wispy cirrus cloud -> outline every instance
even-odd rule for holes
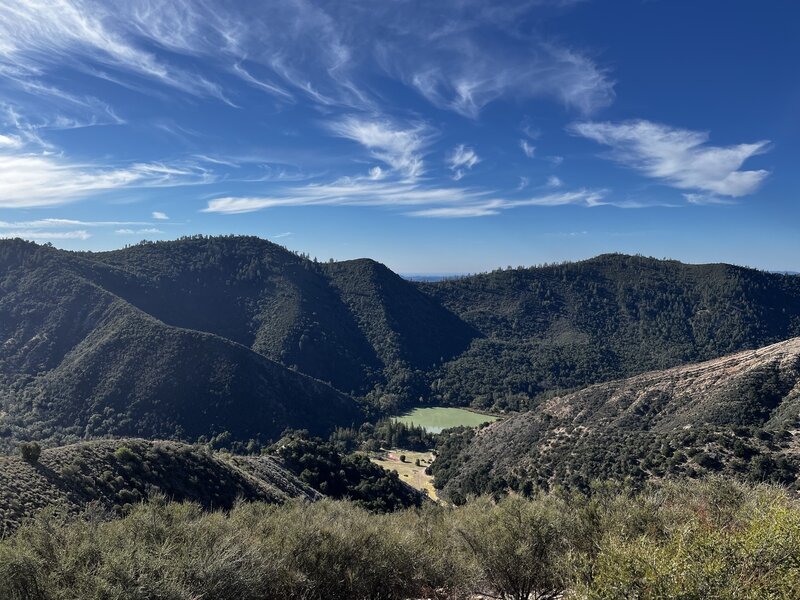
[[[374,157],[406,177],[415,178],[421,175],[424,171],[423,151],[433,137],[433,131],[424,123],[415,123],[405,127],[384,118],[365,118],[349,116],[327,124],[330,130],[335,135],[357,142],[369,150]],[[380,172],[375,171],[376,175],[380,176]]]
[[[71,162],[47,153],[0,152],[0,208],[27,208],[56,206],[108,191],[140,187],[168,187],[203,183],[207,183],[213,176],[207,171],[188,166],[178,166],[160,163],[136,163],[121,167],[98,166]]]
[[[486,192],[450,187],[439,187],[423,186],[416,182],[408,180],[376,180],[366,177],[344,178],[326,184],[313,184],[285,189],[282,193],[271,196],[225,197],[210,200],[203,212],[231,214],[244,213],[271,208],[294,206],[335,205],[340,206],[372,206],[392,208],[417,205],[474,201],[485,196]]]
[[[615,96],[613,83],[603,69],[599,67],[588,57],[573,49],[559,46],[536,37],[517,35],[503,37],[501,43],[491,43],[477,31],[462,32],[445,30],[432,46],[421,44],[402,50],[388,41],[381,44],[384,67],[395,73],[434,105],[457,112],[467,117],[476,118],[486,105],[503,97],[525,99],[550,98],[584,114],[589,114],[612,103]]]
[[[41,136],[40,130],[51,126],[32,123],[21,116],[13,106],[0,104],[0,124],[9,130],[0,135],[0,208],[28,208],[56,206],[105,192],[127,188],[164,187],[208,183],[216,179],[211,171],[191,161],[177,163],[157,162],[137,162],[117,164],[72,161],[65,157],[64,152]]]
[[[503,201],[499,200],[494,200],[486,202],[462,206],[454,206],[434,207],[411,211],[405,214],[414,217],[437,218],[443,218],[447,219],[456,218],[472,218],[490,216],[496,215],[505,208]]]
[[[135,230],[128,228],[119,229],[115,231],[115,234],[120,235],[152,235],[163,234],[164,231],[152,227],[150,228],[144,228]]]
[[[28,137],[38,136],[40,131],[77,129],[94,126],[123,125],[125,122],[110,105],[94,96],[83,93],[74,93],[39,80],[41,69],[30,72],[20,68],[10,69],[3,65],[3,58],[0,54],[0,82],[6,81],[6,101],[0,105],[0,111],[6,122],[27,133]],[[34,113],[34,118],[26,119],[22,117],[16,104],[24,104],[28,113]]]
[[[691,193],[685,193],[683,196],[689,204],[706,206],[711,205],[730,205],[735,203],[734,199],[727,197],[721,197],[718,195],[713,194]]]
[[[33,94],[37,85],[44,87],[42,75],[64,66],[87,75],[143,92],[142,82],[184,92],[189,95],[214,98],[235,107],[235,103],[228,95],[226,79],[232,76],[284,102],[293,102],[295,92],[323,105],[369,107],[371,102],[350,78],[351,48],[342,38],[342,27],[319,5],[304,0],[282,3],[251,4],[186,0],[111,2],[99,0],[59,0],[54,4],[45,0],[10,0],[0,6],[0,76]],[[51,95],[69,93],[58,88],[42,89],[37,92]]]
[[[519,143],[520,147],[527,158],[534,158],[535,154],[536,148],[525,139],[521,139]]]
[[[369,206],[396,210],[413,217],[450,218],[491,216],[510,209],[534,206],[548,207],[574,205],[590,207],[607,205],[625,208],[637,208],[645,206],[632,203],[609,201],[605,190],[592,190],[584,189],[539,195],[525,198],[500,198],[490,191],[476,188],[450,187],[441,187],[424,182],[405,179],[375,180],[368,177],[343,178],[328,184],[313,184],[285,189],[273,195],[255,196],[228,196],[209,200],[202,213],[239,214],[284,207],[311,206]]]
[[[470,218],[496,215],[503,211],[517,208],[534,206],[549,207],[572,205],[591,207],[608,205],[623,208],[631,208],[635,207],[605,200],[606,193],[604,190],[591,190],[582,189],[573,191],[556,194],[548,194],[519,199],[491,199],[454,206],[441,206],[414,210],[405,214],[416,217],[441,218]]]
[[[448,165],[453,173],[452,177],[456,182],[462,179],[466,171],[472,169],[480,160],[474,149],[467,147],[463,144],[458,144],[449,155],[447,159]]]
[[[583,122],[571,124],[569,131],[610,147],[613,159],[642,173],[676,188],[696,192],[688,198],[698,202],[703,198],[720,196],[727,197],[738,197],[754,193],[769,174],[767,170],[742,170],[743,165],[750,158],[768,150],[768,140],[723,147],[708,144],[710,137],[708,133],[676,128],[644,120],[617,123],[603,122]]]
[[[195,12],[181,12],[176,3],[156,15],[150,2],[110,3],[81,0],[60,0],[54,4],[46,0],[10,0],[0,6],[0,63],[7,78],[22,86],[43,85],[38,77],[43,70],[66,64],[74,69],[98,75],[98,69],[111,68],[126,72],[195,94],[210,95],[227,101],[220,86],[200,75],[173,66],[145,48],[142,39],[148,39],[176,50],[189,51],[182,36]],[[188,20],[168,33],[167,26],[179,24],[181,17]],[[49,94],[66,94],[57,88],[50,88]]]
[[[56,218],[46,218],[37,220],[12,222],[4,221],[0,221],[0,229],[29,229],[83,227],[95,228],[108,227],[131,226],[143,226],[151,224],[145,221],[90,221]]]
[[[85,230],[61,231],[22,230],[21,230],[13,231],[0,231],[0,239],[14,239],[18,238],[35,241],[75,240],[87,240],[93,236]]]
[[[613,101],[613,85],[605,71],[584,53],[549,40],[530,26],[553,10],[573,3],[508,0],[489,7],[467,0],[443,0],[437,3],[376,3],[359,0],[325,3],[304,0],[266,3],[243,3],[184,0],[111,2],[99,0],[9,0],[0,6],[0,76],[34,94],[69,93],[56,87],[36,89],[46,73],[65,67],[140,91],[142,82],[236,105],[225,82],[232,77],[283,102],[295,102],[299,96],[323,107],[337,106],[373,110],[385,99],[370,85],[370,75],[379,69],[416,90],[435,105],[475,118],[488,103],[501,98],[550,98],[586,114]]]
[[[274,82],[263,79],[258,79],[252,74],[240,63],[234,63],[233,68],[234,72],[238,74],[245,82],[249,83],[257,88],[278,96],[282,99],[293,102],[295,101],[294,96],[287,90]]]

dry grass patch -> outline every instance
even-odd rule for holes
[[[393,449],[379,453],[371,455],[369,460],[385,469],[397,472],[403,482],[420,491],[427,494],[433,501],[438,501],[437,493],[433,483],[433,476],[425,474],[425,469],[433,463],[435,457],[431,451],[421,452],[399,449]],[[405,461],[400,460],[401,455],[405,457]]]

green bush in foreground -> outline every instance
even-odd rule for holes
[[[43,515],[0,543],[0,598],[14,600],[108,599],[163,599],[268,600],[289,598],[338,600],[465,599],[480,591],[505,599],[606,598],[756,599],[800,597],[800,503],[780,487],[749,487],[719,479],[666,485],[635,495],[613,487],[597,487],[591,496],[559,494],[507,498],[497,503],[482,498],[457,509],[432,505],[386,514],[371,513],[349,502],[290,503],[282,506],[242,502],[227,513],[205,512],[195,505],[155,501],[137,506],[122,520],[104,521],[96,515],[67,522]]]

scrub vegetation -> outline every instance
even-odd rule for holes
[[[529,498],[509,497],[497,503],[483,497],[455,509],[435,505],[387,514],[372,513],[347,501],[293,502],[279,506],[255,502],[239,504],[225,512],[205,512],[198,505],[169,503],[158,497],[134,507],[123,519],[108,521],[95,513],[67,521],[44,514],[0,544],[0,596],[9,600],[101,599],[106,598],[181,600],[204,597],[220,600],[277,600],[287,598],[318,600],[403,600],[416,598],[465,599],[478,592],[509,600],[569,598],[596,599],[718,598],[723,599],[793,598],[800,594],[800,505],[782,489],[765,486],[750,487],[712,478],[705,482],[669,483],[634,494],[616,487],[597,487],[591,496],[554,492]]]

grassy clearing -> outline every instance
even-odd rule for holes
[[[460,408],[446,407],[434,407],[430,408],[418,408],[395,419],[400,422],[420,426],[430,433],[439,433],[445,429],[459,426],[476,427],[484,423],[496,421],[497,417],[481,414]]]
[[[397,472],[401,480],[416,489],[427,493],[431,499],[438,501],[438,496],[433,484],[433,476],[425,474],[425,469],[432,464],[435,457],[431,451],[420,452],[399,448],[394,449],[371,455],[370,460],[386,469]],[[394,421],[409,426],[422,427],[427,433],[439,433],[445,429],[461,426],[476,427],[484,423],[496,421],[497,417],[481,414],[460,408],[444,407],[419,408],[394,418]],[[405,455],[405,461],[400,460],[400,455]]]
[[[397,472],[401,480],[416,489],[427,493],[431,499],[438,501],[436,490],[433,485],[433,477],[425,473],[425,469],[432,463],[435,457],[431,452],[418,452],[400,449],[394,449],[370,456],[370,460],[385,469]],[[405,462],[400,461],[400,455],[405,455]],[[415,464],[419,460],[419,467]]]

